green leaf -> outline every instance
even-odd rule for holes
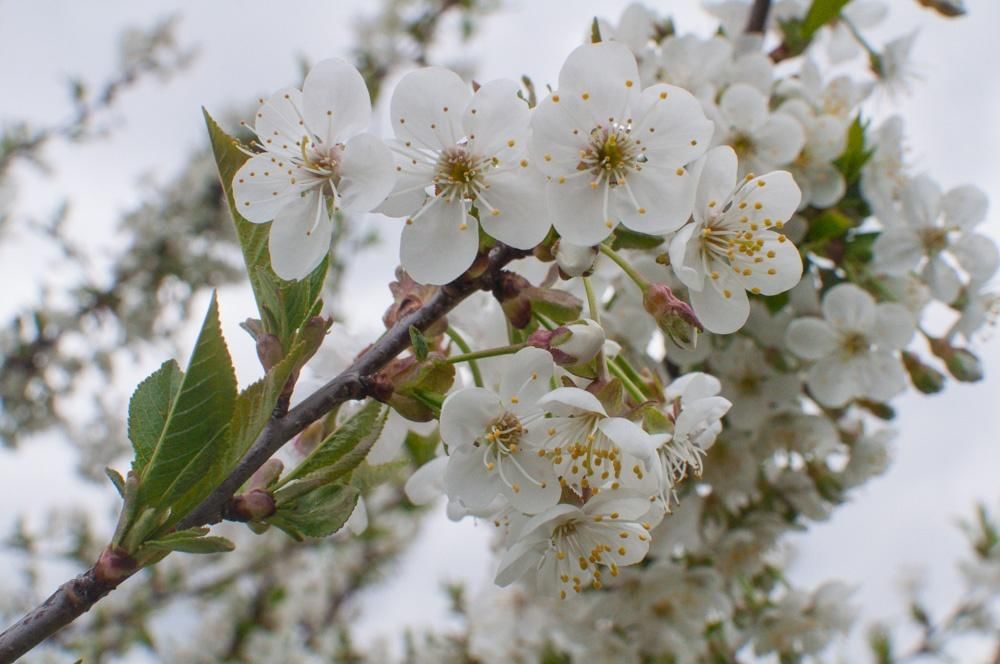
[[[602,41],[602,37],[599,23],[598,19],[594,17],[592,22],[591,29],[591,43],[599,43]]]
[[[790,300],[790,295],[788,291],[775,295],[762,297],[763,301],[769,312],[773,315],[780,311]]]
[[[201,479],[207,470],[225,451],[228,430],[237,394],[236,377],[221,330],[216,295],[212,300],[192,355],[190,363],[166,418],[162,432],[141,477],[140,503],[157,507],[169,507],[187,490]]]
[[[874,149],[866,149],[866,131],[869,123],[863,121],[859,113],[848,129],[845,148],[841,155],[833,162],[844,176],[847,185],[851,185],[860,179],[862,169],[871,158],[874,153]]]
[[[649,235],[628,229],[623,226],[619,226],[616,230],[612,244],[612,248],[617,251],[621,249],[633,249],[648,250],[662,245],[665,241],[664,236]]]
[[[129,402],[128,434],[135,452],[132,467],[135,472],[142,473],[148,464],[162,435],[172,405],[180,388],[183,373],[175,361],[171,360],[166,362],[156,371],[140,383],[135,390]]]
[[[109,467],[105,467],[105,473],[106,475],[115,487],[121,497],[125,498],[125,478],[117,471]]]
[[[831,21],[837,18],[843,7],[847,5],[850,0],[813,0],[811,5],[803,21],[802,28],[802,37],[807,40],[811,38],[819,29]]]
[[[329,262],[327,257],[307,278],[293,282],[284,281],[276,275],[271,267],[268,245],[270,224],[254,224],[243,218],[236,209],[232,187],[233,178],[248,158],[244,147],[220,128],[207,112],[203,110],[222,185],[226,195],[254,294],[266,331],[279,337],[285,350],[290,348],[294,331],[319,310],[319,301]]]
[[[853,219],[835,209],[828,209],[810,222],[806,238],[806,243],[820,242],[845,236],[856,225]]]
[[[871,261],[873,256],[873,244],[880,234],[880,232],[859,233],[855,234],[846,242],[844,253],[844,258],[850,260],[863,263],[867,263]]]
[[[319,538],[328,536],[340,529],[351,515],[360,496],[359,491],[355,487],[338,484],[332,484],[323,486],[300,497],[291,504],[283,506],[273,515],[265,521],[283,530],[298,541],[306,537]]]
[[[365,462],[358,466],[351,474],[350,484],[364,494],[377,486],[387,483],[409,465],[404,458],[376,465]]]
[[[250,448],[268,422],[287,381],[295,367],[309,351],[305,343],[297,343],[281,362],[276,365],[261,379],[250,385],[236,398],[223,454],[219,456],[214,464],[206,470],[203,477],[179,500],[175,503],[170,522],[175,522],[201,502],[215,487],[220,479],[228,475]]]
[[[293,471],[286,476],[285,482],[306,477],[312,473],[334,467],[338,468],[343,476],[350,472],[362,462],[373,444],[381,433],[388,415],[388,409],[378,402],[370,400],[315,448]]]
[[[216,536],[203,536],[207,529],[198,528],[172,533],[161,538],[145,542],[142,547],[162,551],[172,551],[199,554],[206,554],[228,552],[232,551],[236,548],[231,541],[225,538]]]
[[[408,330],[410,339],[416,358],[422,362],[427,359],[428,351],[428,346],[426,338],[416,326],[411,325]]]

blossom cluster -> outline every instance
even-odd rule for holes
[[[360,75],[343,61],[324,60],[307,75],[302,90],[284,89],[262,103],[253,128],[258,142],[233,182],[237,209],[251,223],[270,223],[271,264],[281,278],[303,279],[323,260],[334,214],[372,211],[404,219],[400,245],[401,271],[385,321],[390,326],[446,284],[480,272],[491,247],[505,244],[523,257],[499,275],[492,293],[472,296],[420,340],[425,346],[383,377],[394,389],[386,401],[407,419],[438,422],[436,455],[406,483],[409,498],[419,504],[445,494],[450,518],[480,518],[497,526],[498,586],[518,585],[520,606],[579,596],[528,649],[537,654],[564,634],[560,649],[625,661],[664,652],[674,661],[698,661],[713,626],[762,653],[815,654],[850,623],[849,592],[833,583],[812,593],[776,588],[773,548],[786,531],[826,517],[856,487],[886,468],[892,433],[875,422],[893,417],[888,403],[911,385],[925,394],[941,390],[947,375],[968,382],[981,377],[969,344],[998,308],[988,284],[1000,265],[996,244],[973,229],[987,217],[986,197],[972,185],[943,192],[928,175],[910,172],[899,118],[868,122],[870,101],[881,87],[897,91],[906,84],[908,37],[875,54],[857,30],[881,18],[877,3],[854,3],[806,50],[777,71],[771,56],[747,46],[731,18],[734,6],[745,19],[746,3],[716,2],[720,30],[712,37],[683,35],[643,6],[631,5],[617,24],[597,23],[592,38],[569,54],[550,93],[536,101],[533,89],[505,79],[472,85],[447,68],[427,67],[402,76],[388,109],[394,138],[385,142],[366,132],[372,109]],[[412,368],[458,365],[464,368],[443,389]],[[769,34],[803,19],[803,7],[782,2]],[[474,640],[485,656],[520,656],[513,644]],[[944,325],[927,311],[932,301],[949,312]],[[830,77],[831,62],[855,69]]]

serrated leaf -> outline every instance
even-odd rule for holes
[[[285,350],[290,347],[294,332],[311,316],[318,312],[318,304],[329,263],[327,258],[306,278],[293,282],[284,281],[275,274],[271,266],[268,245],[270,224],[253,224],[240,215],[235,205],[232,187],[233,177],[248,158],[239,142],[224,132],[203,108],[204,114],[222,186],[225,192],[258,308],[266,331],[279,337]]]
[[[135,453],[132,465],[133,470],[141,474],[148,464],[162,435],[170,409],[180,388],[183,373],[173,359],[162,364],[160,368],[141,382],[136,388],[129,402],[128,435]]]
[[[225,451],[227,432],[237,394],[236,376],[220,327],[216,297],[214,293],[188,367],[168,415],[161,435],[141,477],[140,502],[145,505],[168,507],[187,490],[194,485]]]
[[[404,458],[389,462],[375,465],[365,462],[360,465],[351,473],[350,484],[364,494],[377,486],[384,484],[399,474],[399,472],[410,465]]]
[[[811,38],[819,29],[837,17],[843,7],[847,5],[850,0],[813,0],[811,5],[803,21],[802,28],[802,37],[807,40]]]
[[[145,542],[143,547],[163,551],[168,551],[198,554],[207,554],[229,552],[235,549],[234,543],[224,537],[214,536],[202,536],[189,531],[181,531],[162,538]]]
[[[311,454],[290,473],[286,477],[285,482],[306,477],[312,473],[336,466],[342,470],[345,475],[358,466],[364,459],[373,444],[381,433],[389,411],[379,402],[370,400],[315,448]]]
[[[357,489],[348,485],[333,484],[320,487],[300,497],[292,504],[281,507],[275,514],[268,518],[267,522],[281,529],[296,539],[301,539],[305,537],[320,538],[333,534],[343,526],[354,510],[360,495]]]
[[[179,500],[175,503],[170,522],[175,522],[201,502],[215,487],[219,478],[227,476],[246,453],[268,422],[279,397],[292,371],[307,351],[305,344],[299,343],[261,379],[252,384],[236,397],[228,433],[228,439],[223,453],[212,467],[207,469],[203,477]]]

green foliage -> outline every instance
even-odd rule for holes
[[[844,6],[846,6],[850,0],[813,0],[813,1],[802,23],[801,31],[803,39],[810,40],[820,28],[837,18]]]
[[[866,131],[870,122],[863,121],[859,114],[848,128],[846,145],[844,151],[834,162],[844,177],[847,185],[852,185],[860,179],[862,168],[871,158],[875,150],[866,147]]]
[[[426,338],[417,327],[411,325],[408,330],[410,339],[416,358],[422,362],[427,359],[428,351],[428,346]]]
[[[215,536],[206,536],[208,529],[199,527],[171,533],[157,539],[147,541],[143,544],[143,548],[166,552],[178,551],[187,553],[202,554],[229,552],[235,549],[234,544],[226,538]]]
[[[184,374],[174,360],[169,360],[138,385],[132,396],[129,404],[128,435],[132,443],[135,454],[132,467],[135,472],[142,473],[148,464],[165,427],[170,409],[180,388]]]
[[[806,238],[807,244],[818,243],[837,238],[843,237],[856,225],[853,219],[836,209],[832,208],[823,212],[810,222]]]
[[[321,310],[320,296],[329,262],[326,258],[310,275],[300,281],[290,282],[282,280],[272,271],[268,249],[269,224],[254,224],[243,218],[235,208],[232,186],[232,180],[238,170],[248,158],[238,141],[225,133],[205,110],[205,118],[222,185],[226,195],[257,305],[266,331],[280,339],[285,350],[291,347],[294,332],[306,321]]]
[[[182,378],[175,394],[163,387],[168,384],[167,377],[161,376],[151,385],[157,385],[157,409],[161,410],[168,404],[160,433],[141,472],[140,501],[142,505],[164,508],[169,507],[203,476],[207,468],[224,453],[229,425],[237,395],[236,377],[220,327],[216,298],[214,294],[186,373]],[[153,387],[136,391],[143,396],[139,404],[150,405],[146,398],[152,395]],[[149,430],[143,425],[141,429],[144,433]],[[157,372],[174,370],[162,368]]]
[[[279,528],[297,540],[301,540],[307,537],[318,538],[329,536],[339,530],[351,515],[360,496],[358,489],[350,485],[338,484],[327,484],[297,498],[289,504],[281,505],[273,516],[268,517],[267,522]]]
[[[393,377],[393,392],[386,402],[402,416],[413,421],[429,421],[436,418],[443,397],[453,385],[455,377],[455,366],[438,354],[432,354],[425,361],[414,364]]]
[[[382,431],[388,414],[388,409],[378,402],[370,399],[358,412],[353,415],[324,440],[291,472],[284,479],[283,484],[306,477],[313,473],[333,468],[338,469],[345,475],[349,473],[361,463]]]
[[[666,239],[662,236],[648,235],[619,226],[615,232],[611,248],[617,251],[621,249],[632,249],[647,250],[655,248],[663,244]]]

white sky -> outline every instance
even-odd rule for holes
[[[0,122],[25,117],[41,125],[67,117],[65,79],[74,74],[96,84],[114,70],[116,37],[126,25],[146,25],[179,9],[183,17],[178,34],[183,44],[198,44],[201,52],[192,70],[163,85],[149,83],[123,97],[113,116],[125,123],[112,140],[80,148],[53,147],[46,153],[59,168],[50,180],[25,172],[18,203],[38,213],[53,209],[60,191],[73,199],[72,232],[90,247],[114,248],[113,222],[141,198],[140,175],[166,182],[191,152],[205,141],[201,105],[217,115],[298,79],[298,60],[347,54],[350,19],[369,3],[340,0],[287,3],[227,0],[194,3],[45,0],[22,2],[0,1]],[[895,462],[887,475],[870,483],[827,522],[794,539],[799,553],[791,577],[809,586],[834,577],[856,584],[864,620],[901,615],[899,585],[905,571],[918,570],[924,575],[932,602],[946,602],[959,581],[952,564],[966,549],[954,521],[969,514],[976,499],[995,506],[1000,495],[1000,408],[1000,349],[995,339],[980,345],[988,379],[974,386],[950,383],[945,394],[931,397],[909,395],[895,402],[902,431]],[[994,203],[986,232],[1000,240],[1000,122],[1000,89],[995,68],[1000,59],[1000,4],[990,0],[967,1],[971,19],[940,21],[907,0],[892,0],[893,20],[878,36],[895,36],[922,26],[914,58],[923,77],[904,107],[915,171],[927,171],[947,187],[969,182],[986,189]],[[478,80],[530,74],[539,86],[555,80],[563,57],[577,44],[594,14],[616,18],[626,3],[621,0],[517,0],[486,21],[482,35],[459,52],[453,43],[442,50],[444,59],[478,63]],[[366,634],[442,620],[445,603],[437,592],[441,579],[465,578],[475,587],[491,577],[484,530],[470,523],[452,524],[440,517],[433,519],[400,568],[401,582],[369,594],[361,607],[379,616],[362,624]],[[0,533],[6,530],[14,513],[43,511],[31,487],[47,486],[43,504],[105,506],[112,489],[80,484],[73,476],[74,460],[60,444],[48,440],[14,453],[0,449],[0,495],[7,509],[0,516]],[[392,275],[398,221],[378,220],[387,243],[350,271],[347,283],[354,328],[374,330],[388,297],[384,285]],[[58,269],[36,244],[16,235],[0,243],[0,263],[7,279],[19,286],[0,295],[0,311],[7,312],[37,297],[36,278]],[[230,288],[221,295],[227,336],[236,355],[245,360],[244,382],[253,370],[252,347],[235,323],[250,313],[246,291]],[[680,30],[707,25],[692,0],[650,3],[678,13]],[[150,354],[147,365],[128,368],[135,379],[164,359]]]

